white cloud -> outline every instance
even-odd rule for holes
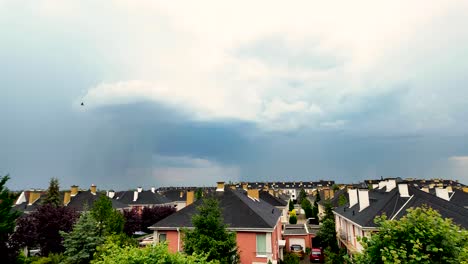
[[[91,87],[84,98],[96,105],[143,100],[150,100],[176,106],[191,113],[194,119],[208,120],[230,118],[251,121],[268,130],[286,130],[309,126],[327,125],[328,120],[340,120],[342,115],[366,110],[369,98],[377,100],[404,84],[409,86],[409,92],[398,99],[397,112],[389,112],[396,120],[369,120],[369,131],[383,123],[386,131],[402,126],[386,127],[390,123],[404,122],[406,130],[414,132],[426,129],[446,129],[458,121],[459,108],[466,104],[461,98],[468,94],[460,89],[450,87],[449,83],[464,78],[461,70],[468,66],[460,56],[465,53],[464,47],[468,44],[467,20],[463,15],[468,9],[467,2],[450,1],[428,4],[424,1],[394,1],[387,3],[364,1],[344,3],[340,1],[301,1],[293,3],[249,2],[238,1],[229,4],[216,1],[207,1],[182,4],[164,1],[118,1],[110,11],[105,10],[99,21],[109,19],[118,31],[109,30],[107,23],[97,23],[91,36],[104,61],[109,63],[108,73],[101,83]],[[64,12],[73,17],[65,7],[43,11],[48,14],[60,13],[60,19],[67,19]],[[352,126],[354,120],[348,119],[341,127]],[[82,21],[69,22],[83,27]],[[452,100],[456,103],[447,107],[447,100]]]

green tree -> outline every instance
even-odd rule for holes
[[[16,258],[18,254],[18,249],[9,243],[9,239],[15,228],[15,221],[19,216],[19,212],[12,210],[12,206],[14,202],[10,193],[10,192],[6,186],[6,182],[11,178],[7,175],[0,178],[0,256],[2,256],[4,261],[13,262]]]
[[[57,178],[51,178],[47,192],[46,196],[43,202],[43,204],[49,204],[57,207],[62,205],[60,197],[59,188],[59,183]]]
[[[313,211],[311,202],[306,198],[302,200],[301,205],[301,206],[305,213],[306,218],[310,218],[313,217]]]
[[[325,209],[323,219],[322,217],[322,221],[327,220],[325,219],[330,219],[334,221],[335,218],[333,212],[333,205],[328,201],[327,200],[324,204]]]
[[[111,199],[104,195],[101,195],[94,203],[91,210],[91,214],[98,224],[99,230],[99,235],[108,235],[113,233],[117,234],[123,232],[125,221],[123,214],[112,208],[112,204]]]
[[[332,190],[336,192],[336,190],[337,192],[340,188],[338,184],[333,184],[332,186]]]
[[[289,201],[289,206],[288,204],[289,210],[290,211],[294,210],[294,206],[293,201],[291,198]]]
[[[297,211],[293,210],[290,212],[289,219],[289,223],[292,224],[296,224],[297,222],[297,217],[296,212]]]
[[[336,236],[335,221],[331,219],[325,219],[322,223],[316,237],[321,243],[323,248],[329,248],[331,251],[336,252],[338,251],[338,245]]]
[[[198,200],[202,198],[203,196],[203,190],[200,188],[198,188],[195,193],[195,199]]]
[[[302,201],[305,200],[306,200],[307,196],[307,194],[303,188],[300,191],[298,199],[298,203],[301,204],[302,204]]]
[[[237,263],[239,258],[237,249],[236,234],[227,230],[223,220],[219,203],[215,198],[204,198],[202,204],[196,208],[198,212],[192,218],[194,229],[190,230],[184,230],[185,235],[183,239],[184,243],[184,249],[187,254],[191,255],[195,254],[199,255],[207,253],[207,261],[217,260],[223,263]]]
[[[435,210],[426,206],[418,208],[411,208],[407,210],[407,214],[399,220],[390,220],[384,215],[375,219],[376,224],[379,226],[378,231],[369,238],[365,237],[360,240],[364,248],[363,253],[355,256],[354,263],[468,263],[468,231],[457,226],[449,219],[445,219]]]
[[[342,206],[348,203],[348,200],[347,200],[345,195],[343,194],[341,194],[338,199],[338,206]]]
[[[104,242],[105,238],[100,235],[101,230],[100,229],[99,224],[94,218],[91,213],[85,211],[80,217],[73,229],[70,233],[61,232],[61,235],[65,238],[63,243],[65,248],[64,256],[65,255],[67,259],[67,263],[79,264],[84,263],[88,263],[92,259],[93,255],[96,251],[97,246],[101,245]]]
[[[321,199],[320,192],[317,190],[315,201],[317,204]]]
[[[158,264],[162,263],[175,264],[192,264],[197,263],[201,264],[210,263],[218,263],[220,262],[208,261],[206,255],[198,255],[196,254],[189,256],[179,252],[175,253],[170,253],[166,243],[162,243],[144,248],[139,248],[133,245],[129,245],[123,246],[117,241],[111,238],[106,241],[106,243],[98,247],[99,254],[96,254],[94,258],[91,262],[93,264],[111,264],[115,263],[128,264],[137,264],[141,263],[150,264]]]

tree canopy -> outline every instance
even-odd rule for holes
[[[221,210],[219,207],[219,202],[213,198],[203,198],[202,203],[197,209],[198,213],[192,217],[192,222],[195,229],[189,230],[184,230],[185,235],[183,239],[185,252],[190,255],[195,254],[207,254],[207,261],[217,260],[223,263],[234,263],[238,262],[238,255],[236,238],[236,234],[227,230],[222,218]]]
[[[122,233],[124,228],[125,220],[122,214],[116,210],[112,206],[112,201],[106,195],[101,195],[94,203],[92,208],[90,212],[92,216],[97,222],[100,236],[115,233]]]
[[[60,198],[59,187],[59,183],[57,178],[51,178],[45,199],[44,198],[43,204],[49,204],[55,206],[60,206],[62,203]]]
[[[12,210],[12,206],[14,202],[11,196],[10,192],[6,186],[6,182],[11,178],[7,175],[0,178],[0,256],[4,256],[4,261],[10,261],[16,258],[17,253],[17,249],[11,247],[13,246],[9,243],[9,239],[15,228],[15,221],[19,216],[19,212]]]
[[[104,242],[105,238],[100,235],[101,231],[97,221],[94,218],[90,212],[84,212],[74,226],[72,231],[68,233],[62,232],[60,233],[64,238],[64,242],[63,242],[65,249],[64,255],[67,257],[67,263],[88,263],[93,257],[94,252],[96,252],[96,248]]]
[[[390,220],[385,216],[377,217],[375,221],[379,227],[377,233],[373,234],[370,238],[364,237],[361,242],[364,248],[364,252],[355,256],[355,263],[468,263],[468,231],[452,223],[451,219],[445,219],[435,210],[426,206],[420,208],[408,209],[406,215],[399,220]]]

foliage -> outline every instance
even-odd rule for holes
[[[313,218],[318,219],[318,215],[319,211],[318,209],[318,205],[315,201],[314,203],[314,206],[312,207],[312,211],[311,213]]]
[[[31,257],[24,260],[24,263],[36,264],[59,264],[64,263],[65,259],[65,257],[61,254],[56,254],[52,253],[45,257]]]
[[[328,201],[327,200],[324,204],[325,210],[324,215],[322,219],[322,221],[325,221],[327,219],[333,220],[334,222],[335,218],[333,212],[333,208],[332,204]]]
[[[238,262],[239,255],[237,250],[236,233],[227,231],[226,226],[223,222],[218,200],[212,198],[204,198],[202,204],[196,208],[198,212],[192,218],[194,229],[190,230],[184,230],[185,235],[183,239],[185,252],[190,255],[195,254],[207,254],[207,260],[217,260],[223,263],[231,263]]]
[[[303,188],[300,191],[298,198],[298,203],[302,204],[302,201],[307,200],[306,197],[307,199],[307,194]]]
[[[40,246],[42,256],[47,256],[51,253],[58,253],[63,252],[62,240],[63,240],[59,232],[62,231],[67,232],[71,231],[78,215],[73,209],[67,207],[45,204],[38,207],[36,211],[28,215],[21,217],[17,222],[17,228],[11,239],[13,243],[15,243],[20,246],[36,247]]]
[[[345,248],[340,248],[338,252],[334,252],[330,247],[326,247],[324,251],[324,258],[325,264],[345,263],[348,263],[348,256]]]
[[[407,210],[407,214],[399,220],[388,220],[385,215],[381,217],[377,217],[375,221],[379,228],[378,232],[374,234],[369,238],[365,237],[360,240],[364,248],[364,253],[355,256],[355,263],[467,263],[468,239],[468,231],[457,226],[452,223],[451,219],[445,219],[436,211],[426,206],[419,208],[411,208]]]
[[[297,222],[297,217],[296,212],[297,211],[293,210],[290,212],[289,219],[289,223],[292,224],[296,224]]]
[[[289,200],[289,206],[288,204],[289,210],[290,211],[294,210],[294,204],[292,199]]]
[[[57,178],[51,178],[47,192],[46,196],[43,202],[43,204],[47,204],[52,205],[57,207],[61,205],[62,204],[61,202],[59,190],[59,183]]]
[[[203,192],[201,188],[198,188],[195,193],[195,199],[198,200],[202,198],[203,196]]]
[[[125,221],[124,217],[121,213],[116,210],[112,208],[112,204],[111,199],[104,195],[100,195],[100,196],[94,203],[92,208],[90,212],[93,218],[97,221],[99,233],[100,236],[116,233],[122,233],[124,228]]]
[[[172,206],[156,206],[151,208],[147,207],[144,207],[141,214],[141,225],[142,225],[140,229],[141,230],[147,233],[151,233],[153,232],[147,228],[151,226],[157,222],[176,212],[176,208]]]
[[[306,198],[302,200],[301,205],[302,209],[304,209],[305,215],[306,218],[310,218],[313,217],[313,211],[311,202]]]
[[[317,203],[321,200],[320,193],[321,192],[317,191],[315,201]]]
[[[12,210],[12,206],[14,202],[7,187],[5,186],[7,181],[11,178],[7,175],[0,178],[0,256],[3,256],[3,260],[11,262],[17,257],[18,253],[18,249],[13,243],[9,243],[9,239],[15,228],[15,221],[19,216],[19,212]]]
[[[211,262],[207,261],[207,257],[204,255],[199,255],[195,254],[191,256],[188,256],[182,253],[170,253],[166,243],[162,243],[144,248],[140,248],[133,246],[126,245],[126,246],[119,245],[116,241],[108,241],[98,248],[100,254],[95,256],[91,263],[96,264],[111,264],[115,263],[130,264],[135,264],[139,263],[152,264],[166,263],[171,264],[188,264],[197,263],[201,264],[210,263],[218,263],[216,262]]]
[[[92,259],[93,255],[96,250],[97,246],[101,245],[104,241],[104,237],[101,236],[101,228],[91,213],[85,211],[80,217],[73,229],[70,233],[60,232],[64,238],[64,244],[65,250],[64,254],[67,258],[67,263],[88,263]]]
[[[317,237],[317,239],[321,241],[321,246],[325,248],[330,248],[331,251],[336,252],[338,251],[338,245],[336,235],[335,223],[334,219],[326,218],[322,223],[316,237]]]
[[[341,194],[338,199],[338,206],[342,206],[348,203],[348,201],[345,195],[343,194]]]
[[[299,264],[300,262],[300,260],[298,256],[294,254],[288,252],[284,254],[284,258],[283,263],[288,264]]]
[[[332,190],[336,192],[336,190],[337,192],[340,188],[338,184],[333,184],[332,186]]]
[[[134,208],[130,210],[125,210],[123,211],[123,215],[125,219],[125,222],[123,232],[129,236],[133,235],[136,231],[141,231],[141,217],[137,209],[138,208]]]

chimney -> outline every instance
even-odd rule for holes
[[[155,193],[155,187],[151,187],[151,192],[154,193]]]
[[[194,201],[194,191],[187,191],[186,196],[186,206],[187,206],[193,203]]]
[[[366,208],[369,207],[370,203],[369,198],[369,190],[367,189],[360,189],[358,190],[359,200],[359,212],[360,212]]]
[[[114,190],[109,190],[108,195],[109,198],[112,199],[114,199],[112,198],[116,195],[115,194]]]
[[[424,187],[422,188],[421,189],[421,190],[427,193],[429,193],[429,188],[428,187]]]
[[[236,188],[236,186],[234,185],[230,185],[230,189],[235,190]]]
[[[63,203],[65,206],[68,205],[69,201],[70,203],[71,197],[71,193],[67,191],[67,192],[64,193],[64,199]]]
[[[139,193],[142,192],[143,188],[142,190],[142,187],[138,187],[137,190]]]
[[[71,197],[76,196],[78,193],[78,186],[76,185],[72,185],[71,188]]]
[[[249,197],[255,200],[259,200],[259,193],[258,189],[248,189],[247,192],[248,197]]]
[[[219,192],[223,192],[224,190],[224,182],[217,182],[217,187],[216,191]]]
[[[90,188],[91,193],[94,195],[96,194],[96,190],[97,188],[95,184],[92,184]]]
[[[436,196],[443,199],[448,201],[450,200],[449,197],[447,189],[439,188],[435,188],[436,194]]]
[[[396,180],[388,180],[386,188],[386,192],[390,192],[392,190],[396,187]]]
[[[378,185],[378,189],[381,189],[385,187],[387,183],[387,181],[383,181],[383,180],[379,182]]]
[[[247,191],[247,186],[249,185],[245,182],[243,183],[242,184],[242,189]]]
[[[350,208],[357,204],[358,202],[358,200],[357,189],[348,189],[349,199],[349,206]]]
[[[179,194],[180,198],[182,198],[184,193],[181,191]]]
[[[32,190],[31,190],[29,194],[29,201],[28,205],[32,205],[35,202],[40,198],[41,193],[40,191]]]
[[[398,184],[398,188],[400,196],[401,197],[409,197],[408,186],[405,182],[404,184]]]
[[[138,191],[134,191],[134,195],[133,202],[137,201],[139,192]]]
[[[452,186],[447,186],[446,188],[449,193],[452,193],[453,191],[453,190]]]

